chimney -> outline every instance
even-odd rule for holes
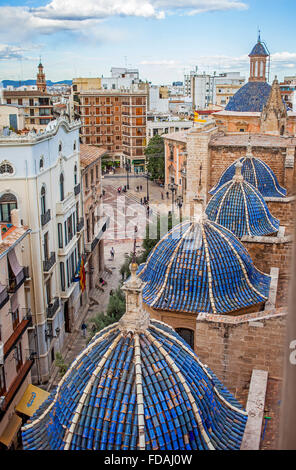
[[[23,225],[21,225],[20,216],[20,210],[18,209],[13,209],[11,212],[11,222],[15,227],[19,228]]]

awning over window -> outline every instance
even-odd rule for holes
[[[14,249],[12,249],[8,254],[8,261],[9,259],[10,266],[15,276],[16,277],[22,270],[22,268],[19,263],[17,259],[16,254]]]
[[[19,306],[18,297],[17,293],[16,293],[12,295],[10,299],[11,305],[11,310],[13,313],[17,310]]]
[[[49,393],[40,388],[33,385],[29,384],[26,389],[23,396],[20,401],[16,406],[15,411],[16,411],[31,417],[35,412],[49,396]]]
[[[22,419],[14,413],[11,419],[0,437],[0,442],[9,448],[13,440],[20,428],[22,424]]]

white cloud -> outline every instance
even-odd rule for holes
[[[247,3],[236,0],[82,0],[51,0],[44,7],[30,8],[26,5],[14,7],[10,6],[0,6],[0,36],[5,36],[13,41],[27,39],[30,35],[49,34],[61,31],[67,31],[79,33],[89,29],[94,31],[95,27],[99,27],[102,21],[112,17],[139,17],[155,19],[163,19],[167,13],[172,14],[196,14],[209,11],[247,9]]]
[[[16,46],[5,44],[0,44],[0,60],[20,59],[24,59],[24,53],[28,52],[28,49],[23,48]]]

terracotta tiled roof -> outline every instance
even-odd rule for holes
[[[82,168],[86,168],[86,167],[100,158],[107,152],[107,148],[103,147],[98,147],[90,145],[82,144],[80,146],[80,160],[81,166]]]
[[[160,137],[162,137],[166,139],[178,141],[186,143],[187,141],[187,134],[189,130],[185,130],[187,131],[181,131],[173,132],[168,134],[164,134]]]
[[[24,227],[24,226],[18,228],[12,225],[8,228],[6,224],[1,223],[0,226],[2,233],[2,241],[0,244],[0,254],[4,253],[7,249],[15,243],[28,229],[28,227]],[[7,232],[6,232],[2,230],[5,226],[7,228]]]
[[[48,97],[52,96],[47,93],[37,90],[30,90],[18,91],[14,91],[4,90],[3,94],[4,98],[9,97],[20,97],[33,96],[31,97],[38,96],[44,96]]]
[[[240,134],[217,135],[213,135],[210,142],[210,146],[231,146],[246,147],[250,141],[252,147],[260,146],[265,147],[292,147],[296,146],[296,138],[292,137],[287,138],[287,137],[263,134],[258,134],[238,133]]]

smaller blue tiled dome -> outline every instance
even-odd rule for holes
[[[222,225],[230,230],[239,238],[245,235],[254,236],[265,236],[277,232],[279,228],[279,221],[271,215],[262,195],[258,192],[254,186],[244,180],[241,171],[242,164],[237,162],[236,167],[237,172],[233,178],[220,187],[209,202],[206,209],[206,213],[209,219]]]
[[[270,277],[257,269],[246,249],[234,234],[226,228],[210,220],[205,215],[200,223],[191,221],[186,221],[176,226],[161,239],[152,251],[145,264],[140,266],[138,275],[145,283],[143,291],[143,299],[146,304],[155,309],[170,311],[195,313],[204,312],[208,313],[227,314],[265,302],[269,296]]]
[[[251,147],[248,145],[246,156],[239,159],[233,163],[225,170],[216,186],[210,190],[210,194],[214,195],[224,184],[232,179],[235,174],[235,166],[238,160],[242,163],[242,175],[245,181],[251,184],[261,193],[263,197],[286,197],[286,190],[279,185],[276,175],[266,163],[260,159],[253,156],[251,152]]]
[[[250,81],[242,86],[230,99],[225,109],[226,111],[243,112],[261,112],[263,108],[266,104],[271,90],[271,86],[267,82],[254,81]]]

